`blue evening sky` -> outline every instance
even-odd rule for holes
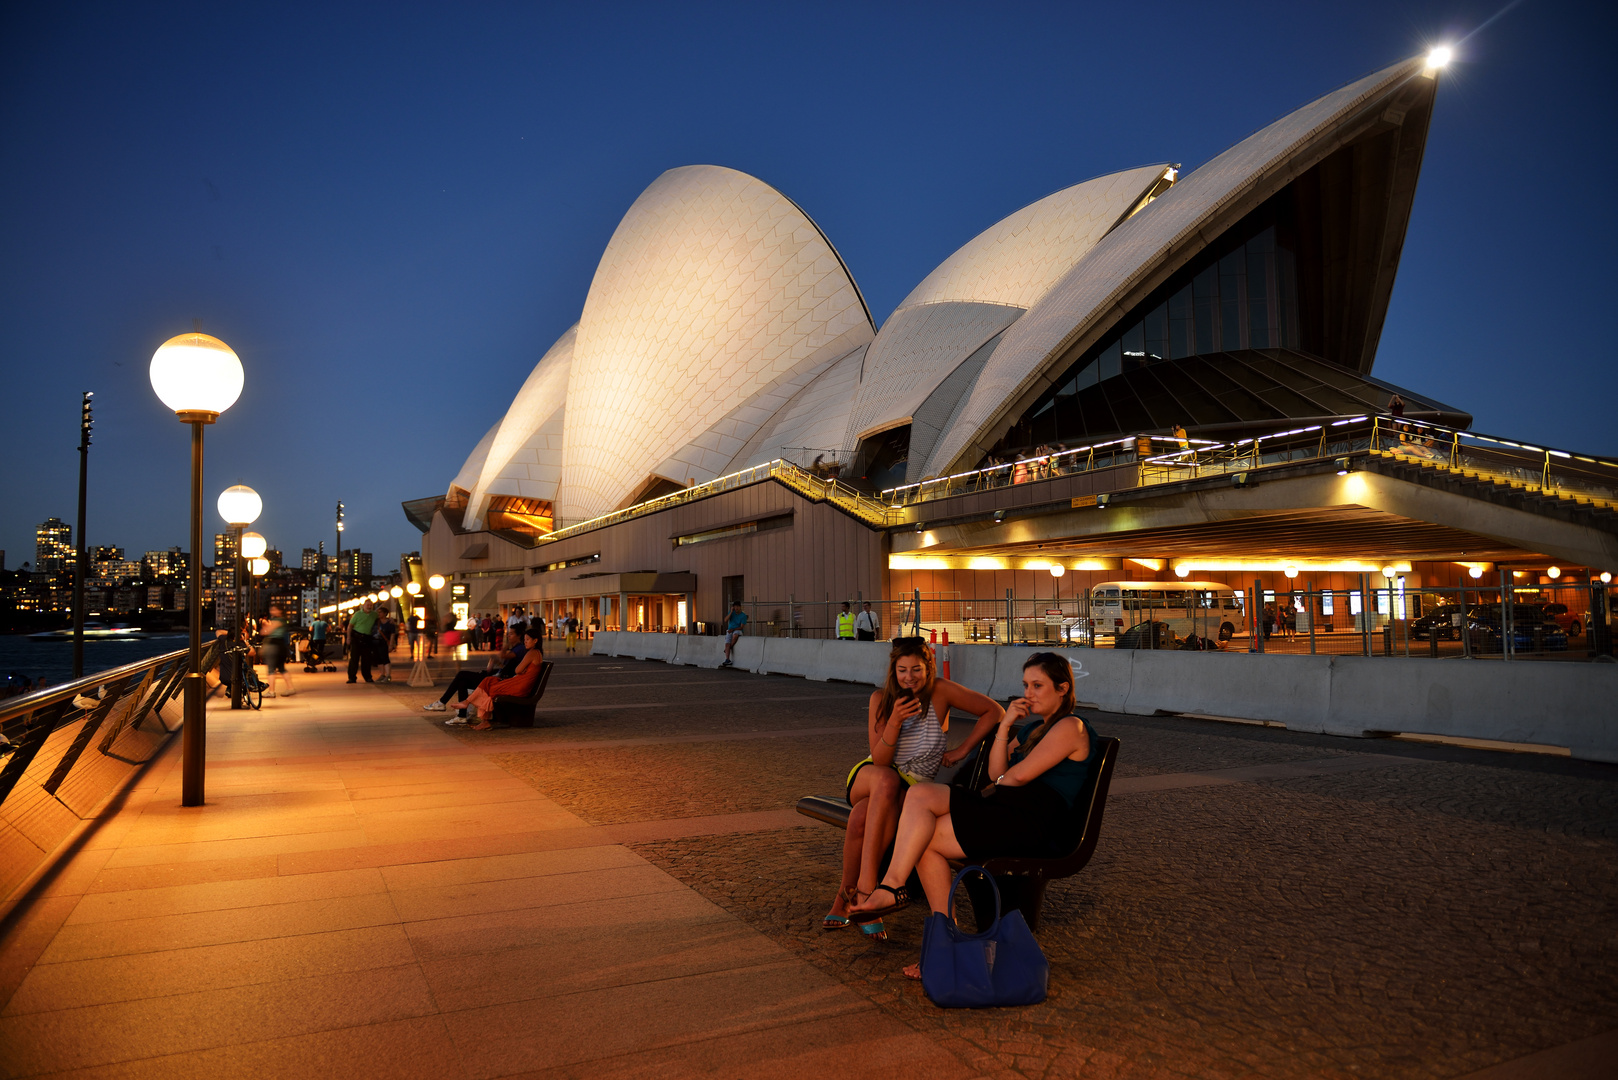
[[[879,321],[941,260],[978,231],[1034,199],[1097,174],[1162,160],[1193,168],[1266,123],[1348,81],[1480,26],[1506,1],[1408,0],[1399,3],[591,4],[6,4],[0,18],[0,363],[5,390],[0,538],[10,568],[32,557],[35,522],[74,515],[78,392],[96,391],[89,540],[138,551],[186,543],[187,434],[154,397],[145,374],[152,349],[199,318],[243,357],[246,392],[208,435],[208,534],[218,529],[212,496],[240,480],[265,496],[260,531],[289,557],[331,535],[332,504],[346,501],[351,538],[386,567],[420,542],[398,503],[440,492],[550,343],[578,316],[598,258],[623,211],[663,169],[693,163],[723,164],[758,176],[796,200],[838,246]],[[1527,0],[1467,42],[1443,83],[1376,374],[1474,412],[1477,429],[1589,452],[1616,454],[1614,282],[1618,8],[1611,4]]]

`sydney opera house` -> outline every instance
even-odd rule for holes
[[[578,320],[554,342],[441,494],[404,504],[423,536],[423,574],[442,574],[471,611],[518,603],[599,618],[606,627],[690,630],[718,619],[730,598],[754,602],[1050,595],[1053,562],[1073,571],[1068,592],[1105,578],[1217,577],[1332,586],[1345,574],[1394,562],[1412,584],[1455,584],[1471,568],[1578,566],[1597,572],[1618,562],[1611,510],[1576,491],[1599,489],[1607,463],[1471,433],[1469,414],[1431,394],[1382,382],[1372,372],[1418,182],[1440,72],[1416,58],[1367,76],[1280,118],[1191,172],[1161,161],[1082,181],[1029,204],[966,242],[921,280],[879,328],[836,247],[801,207],[760,178],[702,164],[665,171],[630,206],[601,257]],[[1544,481],[1526,486],[1491,480],[1515,471]]]

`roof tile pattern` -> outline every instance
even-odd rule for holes
[[[1119,298],[1173,253],[1200,243],[1195,234],[1226,207],[1250,192],[1265,175],[1304,151],[1320,137],[1378,99],[1393,92],[1421,70],[1421,59],[1403,61],[1325,96],[1269,125],[1180,179],[1177,184],[1105,237],[1008,331],[984,367],[965,402],[931,456],[926,471],[936,473],[974,461],[991,426],[1032,387],[1072,341],[1115,310]]]
[[[911,292],[884,324],[869,352],[858,396],[842,445],[852,451],[863,433],[890,426],[911,416],[963,360],[1031,307],[1143,198],[1166,169],[1161,163],[1102,176],[1068,187],[1018,210],[976,236],[937,267]]]
[[[490,498],[501,494],[555,502],[561,474],[563,427],[568,380],[578,326],[570,327],[547,351],[525,381],[499,425],[471,494],[465,518],[469,528],[481,528]]]
[[[862,299],[836,252],[798,206],[763,182],[737,171],[713,166],[691,166],[666,171],[636,200],[614,233],[594,277],[578,330],[567,394],[562,480],[556,513],[563,520],[581,520],[616,508],[670,457],[761,390],[802,367],[810,367],[868,342],[875,334]]]
[[[463,492],[469,492],[477,484],[489,451],[502,423],[497,421],[478,442],[451,483],[446,494],[453,494],[457,488]]]

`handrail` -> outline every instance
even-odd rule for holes
[[[104,756],[117,757],[112,747],[123,732],[138,729],[148,716],[178,695],[189,668],[189,650],[176,650],[0,702],[0,732],[11,751],[0,768],[0,809],[32,766],[52,734],[68,724],[84,721],[76,738],[61,752],[49,776],[41,785],[47,795],[54,795],[104,723],[121,706],[127,706],[97,748]],[[221,638],[205,644],[202,660],[204,672],[215,662]]]

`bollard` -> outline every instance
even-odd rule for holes
[[[946,631],[944,643],[939,654],[940,662],[940,668],[943,678],[947,680],[951,679],[951,668],[949,654],[948,636]]]
[[[929,638],[929,643],[936,646],[938,643],[937,629],[929,630],[930,637]]]

